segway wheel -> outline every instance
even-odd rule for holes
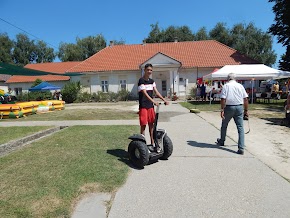
[[[173,151],[173,144],[170,138],[166,135],[165,134],[163,141],[163,147],[164,151],[163,156],[159,159],[167,160],[171,155]]]
[[[149,160],[149,154],[147,146],[144,142],[140,141],[131,141],[128,147],[129,158],[135,167],[143,169],[146,164],[147,166],[147,164]]]

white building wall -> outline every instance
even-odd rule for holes
[[[28,91],[31,87],[33,84],[33,82],[28,82],[30,83],[10,83],[8,84],[8,88],[11,88],[12,92],[15,88],[22,88],[22,92],[28,92]],[[51,82],[48,82],[53,85],[58,86],[62,89],[64,86],[68,81],[55,81]]]

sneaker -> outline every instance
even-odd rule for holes
[[[244,155],[244,150],[239,149],[237,152],[237,154]]]
[[[162,151],[161,147],[158,146],[156,150],[157,153],[160,153]]]
[[[155,148],[152,144],[147,146],[149,151],[152,152],[156,151],[155,150]]]
[[[224,146],[224,142],[221,142],[221,139],[218,138],[216,144],[219,146]]]

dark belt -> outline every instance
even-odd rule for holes
[[[228,106],[240,106],[244,104],[239,104],[237,105],[225,105]]]

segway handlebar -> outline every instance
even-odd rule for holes
[[[162,103],[160,102],[155,106],[157,107],[156,110],[156,114],[160,113],[159,112],[159,108]],[[166,105],[165,101],[164,104],[165,105]]]

